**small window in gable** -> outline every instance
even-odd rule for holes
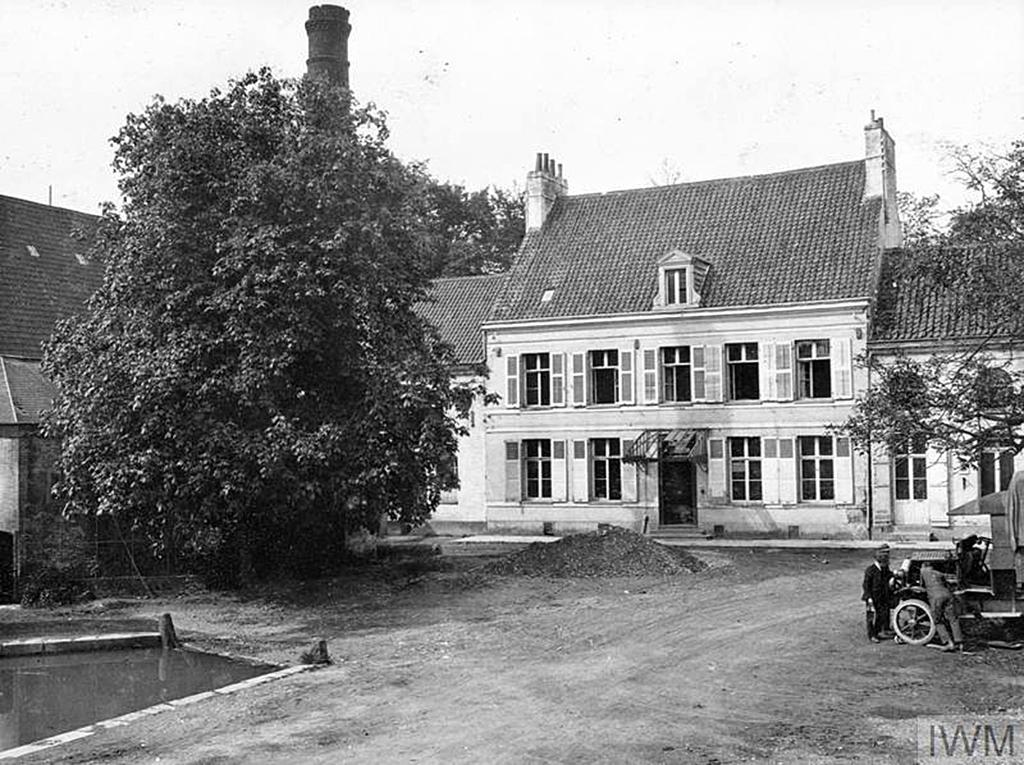
[[[687,306],[696,306],[700,304],[701,297],[700,292],[709,269],[710,264],[702,259],[678,250],[673,250],[658,260],[658,290],[654,305],[662,307]]]

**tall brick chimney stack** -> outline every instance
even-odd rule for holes
[[[348,39],[351,29],[348,10],[340,6],[331,5],[310,6],[308,20],[304,23],[308,38],[309,54],[307,61],[307,76],[311,78],[325,78],[333,84],[339,84],[348,89],[349,82]]]
[[[526,195],[525,226],[527,231],[540,229],[551,210],[557,198],[568,194],[568,181],[562,176],[562,165],[545,153],[538,153],[534,170],[527,174]]]
[[[883,118],[875,116],[875,111],[871,109],[871,119],[865,127],[865,199],[881,198],[880,234],[883,247],[899,247],[902,243],[902,235],[897,206],[897,195],[895,143],[885,128]]]

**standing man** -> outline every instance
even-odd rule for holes
[[[944,576],[929,563],[924,563],[921,568],[921,580],[925,586],[935,622],[937,632],[942,642],[941,650],[948,651],[963,650],[963,637],[959,622],[956,602],[954,596],[948,587]]]
[[[862,597],[866,605],[866,618],[868,638],[873,644],[894,636],[890,629],[891,587],[892,573],[889,568],[890,550],[888,544],[884,544],[876,550],[873,563],[866,568],[864,576]]]

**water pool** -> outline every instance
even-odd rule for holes
[[[209,654],[180,650],[164,651],[158,648],[38,655],[0,659],[0,751],[5,750],[156,704],[225,686],[279,669],[270,665],[256,665]]]

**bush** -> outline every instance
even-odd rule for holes
[[[90,587],[70,570],[49,566],[36,569],[21,578],[21,606],[26,607],[39,607],[44,608],[77,603],[94,597]]]

